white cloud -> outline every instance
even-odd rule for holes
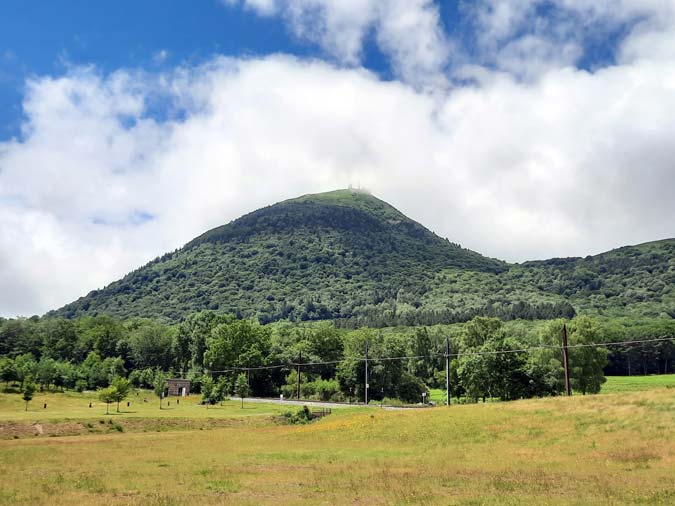
[[[384,82],[368,71],[281,56],[244,60],[216,58],[204,65],[155,74],[123,70],[103,76],[94,68],[71,68],[66,76],[33,78],[26,89],[23,137],[0,145],[0,315],[42,313],[118,278],[149,259],[180,246],[202,232],[262,206],[305,193],[330,190],[358,182],[441,235],[488,255],[514,260],[595,253],[621,245],[674,236],[675,201],[672,197],[675,118],[675,67],[664,64],[675,29],[667,8],[660,17],[644,17],[621,45],[618,64],[589,73],[548,55],[532,59],[558,62],[529,70],[517,64],[551,41],[516,42],[513,60],[497,70],[475,65],[461,69],[474,84],[447,90],[441,82],[432,94],[409,82]],[[400,61],[420,62],[424,69],[438,64],[433,55],[407,53],[403,41],[390,51],[403,51]],[[387,27],[381,18],[377,37],[396,39],[410,25],[404,20]],[[149,110],[165,110],[167,118],[152,118]],[[662,41],[649,52],[646,40]]]
[[[165,49],[164,49],[157,51],[153,56],[153,60],[155,64],[161,64],[165,63],[168,59],[170,55],[169,51]]]
[[[551,69],[567,65],[573,65],[584,57],[588,45],[599,45],[614,55],[616,60],[624,62],[648,58],[671,59],[675,53],[673,30],[675,23],[675,3],[669,0],[480,0],[469,8],[475,27],[475,35],[479,60],[522,79],[531,80],[538,78]],[[626,30],[631,32],[623,44],[614,47],[608,36]]]
[[[223,4],[231,7],[243,4],[246,8],[251,9],[264,16],[269,16],[275,14],[277,10],[277,0],[220,0]]]
[[[381,51],[388,57],[397,76],[406,82],[419,87],[429,86],[443,82],[443,70],[448,61],[450,45],[443,30],[438,7],[432,0],[242,0],[242,4],[264,16],[282,14],[295,36],[318,44],[341,63],[354,67],[361,62],[364,43],[370,32],[374,32],[376,42]],[[237,0],[224,0],[226,4],[233,6],[238,4]]]

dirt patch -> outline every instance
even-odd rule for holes
[[[79,422],[58,422],[54,423],[46,422],[16,422],[6,421],[0,423],[0,439],[15,439],[29,437],[62,436],[71,435],[75,435],[86,432],[84,425]]]
[[[238,426],[251,428],[275,425],[280,422],[273,417],[222,418],[197,419],[179,418],[105,418],[96,419],[33,422],[27,421],[0,421],[0,439],[18,439],[40,437],[52,437],[94,434],[106,434],[130,432],[158,432],[188,430],[208,430]]]

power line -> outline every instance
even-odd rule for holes
[[[336,365],[340,363],[354,361],[358,362],[375,361],[395,361],[417,359],[446,358],[446,353],[438,353],[420,355],[395,356],[387,357],[356,357],[352,356],[339,360],[301,363],[297,362],[262,366],[235,366],[217,370],[205,370],[204,372],[209,374],[242,371],[271,370],[278,369],[304,367],[324,365]],[[543,350],[562,350],[561,345],[538,345],[524,348],[460,352],[447,354],[449,357],[475,356],[526,353]],[[621,346],[671,341],[675,341],[675,336],[666,338],[660,338],[614,342],[591,343],[568,345],[567,349]]]

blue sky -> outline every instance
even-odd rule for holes
[[[302,57],[336,59],[319,45],[295,36],[280,16],[259,16],[251,9],[228,6],[217,0],[159,0],[94,2],[86,0],[60,0],[44,1],[4,0],[0,20],[0,140],[18,135],[23,115],[21,106],[26,80],[34,76],[65,74],[70,66],[94,65],[102,72],[111,72],[120,68],[142,68],[151,71],[159,71],[180,64],[198,64],[218,55],[253,57],[274,53],[288,53]],[[439,19],[446,33],[460,41],[469,56],[477,58],[473,31],[474,19],[467,15],[469,7],[455,0],[438,3]],[[591,68],[611,62],[616,44],[631,26],[629,22],[609,27],[608,32],[585,40],[586,51],[576,64],[579,68]],[[378,49],[370,32],[365,39],[361,65],[376,72],[384,79],[394,78],[388,59]],[[544,18],[553,19],[560,14],[552,3],[545,2],[537,8],[537,13]]]
[[[259,207],[299,195],[361,184],[442,236],[487,255],[513,261],[597,253],[623,245],[675,236],[672,192],[675,119],[675,5],[671,0],[240,0],[159,1],[4,0],[0,20],[0,235],[0,317],[41,313],[64,304],[185,243],[201,233]]]
[[[21,119],[21,101],[25,80],[31,76],[63,74],[70,65],[95,64],[102,72],[110,72],[123,67],[136,67],[157,70],[180,63],[200,63],[216,54],[255,56],[280,51],[307,56],[316,50],[310,45],[290,36],[279,18],[263,18],[240,9],[227,8],[215,0],[124,0],[101,2],[86,0],[64,0],[42,1],[4,0],[0,21],[0,138],[17,134]],[[159,57],[162,51],[168,52],[165,60]]]
[[[0,20],[0,140],[18,134],[22,116],[21,105],[25,81],[32,76],[64,74],[69,66],[94,64],[101,72],[110,72],[120,68],[137,67],[156,71],[180,64],[199,64],[218,54],[251,57],[280,52],[306,57],[332,59],[321,47],[293,35],[281,18],[258,16],[250,10],[230,7],[217,0],[123,0],[100,2],[88,0],[46,0],[40,1],[4,0]],[[385,78],[392,78],[387,60],[370,40],[364,47],[363,65]],[[439,4],[444,25],[450,29],[459,23],[458,3],[452,1]]]

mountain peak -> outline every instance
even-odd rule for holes
[[[343,189],[322,193],[305,195],[256,210],[227,224],[208,231],[188,243],[179,251],[165,255],[104,288],[93,292],[58,311],[69,316],[92,312],[103,312],[121,316],[160,316],[174,322],[190,312],[206,309],[216,309],[271,321],[286,318],[307,319],[352,318],[362,313],[362,307],[375,306],[409,292],[409,299],[417,299],[440,270],[452,268],[494,273],[506,270],[506,264],[463,248],[437,236],[384,201],[362,190]]]
[[[593,257],[557,259],[512,265],[481,255],[440,238],[387,203],[366,192],[344,189],[322,193],[305,195],[259,209],[205,233],[177,251],[162,256],[113,283],[50,314],[69,317],[104,314],[120,317],[152,317],[175,323],[191,313],[205,309],[257,318],[262,322],[334,319],[344,325],[410,325],[465,321],[477,315],[532,319],[574,316],[575,306],[586,311],[625,314],[629,304],[635,314],[675,318],[672,263],[675,256],[675,241],[669,240],[622,248]]]
[[[281,204],[290,202],[295,203],[309,203],[328,206],[342,206],[349,207],[360,210],[383,219],[392,219],[397,220],[404,219],[410,221],[406,216],[389,204],[371,194],[368,190],[360,189],[348,188],[313,194],[308,194],[281,202]]]

